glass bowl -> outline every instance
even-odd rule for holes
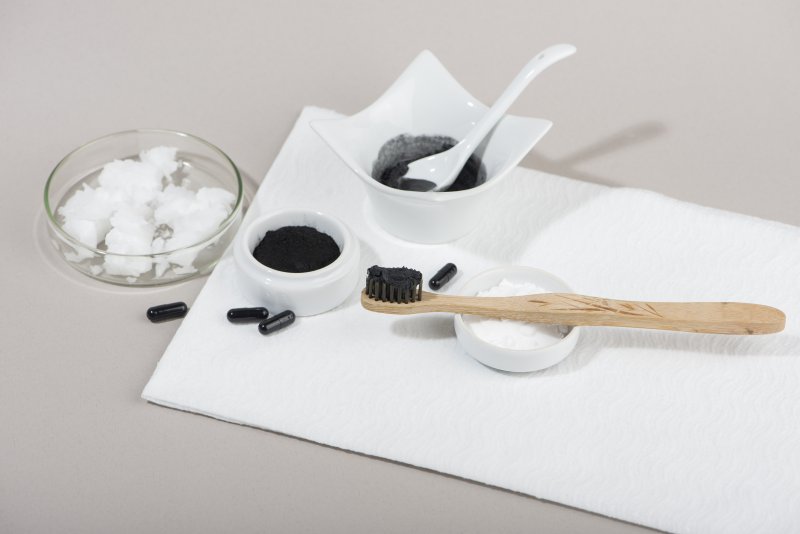
[[[67,264],[94,279],[125,286],[151,286],[168,284],[210,272],[232,240],[241,221],[243,208],[243,183],[237,167],[223,151],[204,140],[192,135],[175,131],[151,129],[140,129],[111,134],[89,142],[73,151],[62,159],[50,174],[44,190],[44,201],[49,241]],[[64,229],[65,220],[59,210],[75,192],[87,185],[95,188],[104,165],[114,160],[138,159],[139,152],[161,146],[177,148],[178,169],[173,173],[173,178],[196,192],[201,186],[222,188],[235,196],[235,202],[230,213],[211,234],[193,243],[170,249],[168,244],[164,250],[153,254],[121,254],[109,252],[102,241],[94,247],[80,241]]]

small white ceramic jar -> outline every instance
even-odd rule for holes
[[[462,315],[456,315],[454,321],[457,338],[463,349],[475,359],[487,366],[504,371],[515,372],[530,372],[540,370],[555,365],[565,358],[576,346],[580,333],[580,327],[570,327],[567,334],[562,339],[551,345],[533,349],[514,349],[497,346],[478,337],[469,326]],[[459,294],[471,296],[495,286],[505,279],[513,283],[532,283],[551,292],[572,293],[571,289],[563,280],[543,270],[525,266],[506,266],[495,268],[482,272],[466,282],[460,289]]]
[[[252,302],[267,307],[271,314],[290,309],[298,316],[316,315],[332,309],[344,302],[353,292],[360,278],[359,266],[360,254],[359,241],[346,225],[337,218],[312,210],[293,209],[264,215],[249,223],[239,235],[234,245],[234,260],[239,273],[238,279],[241,288]],[[334,262],[318,270],[302,273],[292,273],[275,270],[260,263],[253,255],[253,251],[268,231],[286,226],[308,226],[331,236],[340,249],[340,255]]]

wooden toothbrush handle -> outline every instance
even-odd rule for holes
[[[779,332],[785,327],[785,314],[774,307],[756,304],[732,302],[646,302],[617,300],[573,294],[553,293],[512,298],[519,299],[520,311],[527,315],[523,320],[540,323],[582,326],[611,326],[722,334],[765,334]]]
[[[643,302],[618,300],[564,293],[551,293],[509,297],[472,297],[437,294],[423,291],[421,300],[410,303],[381,302],[371,299],[363,291],[361,300],[364,308],[375,312],[401,315],[436,312],[479,315],[486,317],[524,321],[536,323],[581,326],[610,326],[721,334],[768,334],[782,331],[786,322],[784,312],[772,307],[756,304],[729,302]]]

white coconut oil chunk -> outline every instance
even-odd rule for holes
[[[475,335],[484,341],[493,345],[509,349],[527,350],[542,348],[555,344],[563,339],[563,335],[559,326],[532,323],[502,319],[492,319],[469,315],[464,317],[465,322]],[[546,293],[553,292],[532,283],[517,283],[504,279],[498,285],[476,293],[480,297],[506,297]]]
[[[189,248],[210,238],[231,213],[236,200],[235,195],[223,188],[213,187],[193,188],[190,178],[183,178],[178,184],[174,175],[181,166],[175,147],[158,146],[141,152],[138,159],[114,160],[104,166],[94,185],[84,184],[57,211],[63,219],[62,227],[72,237],[87,247],[108,252],[97,276],[103,269],[107,274],[123,276],[130,282],[153,269],[154,278],[160,278],[171,268],[176,274],[195,272],[194,262],[207,243]],[[69,257],[69,261],[80,261],[92,255],[88,252]],[[168,253],[153,259],[147,255]]]

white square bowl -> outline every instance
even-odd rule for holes
[[[452,192],[418,192],[393,189],[372,178],[372,168],[381,147],[388,140],[401,134],[420,135],[443,135],[461,140],[488,108],[465,90],[429,50],[419,54],[387,91],[369,107],[354,115],[341,119],[311,121],[311,126],[365,184],[375,219],[389,233],[406,240],[421,243],[444,243],[464,236],[477,226],[481,207],[492,201],[494,188],[521,160],[552,126],[552,122],[544,119],[506,115],[477,148],[475,154],[481,157],[486,170],[486,183],[471,189]]]

